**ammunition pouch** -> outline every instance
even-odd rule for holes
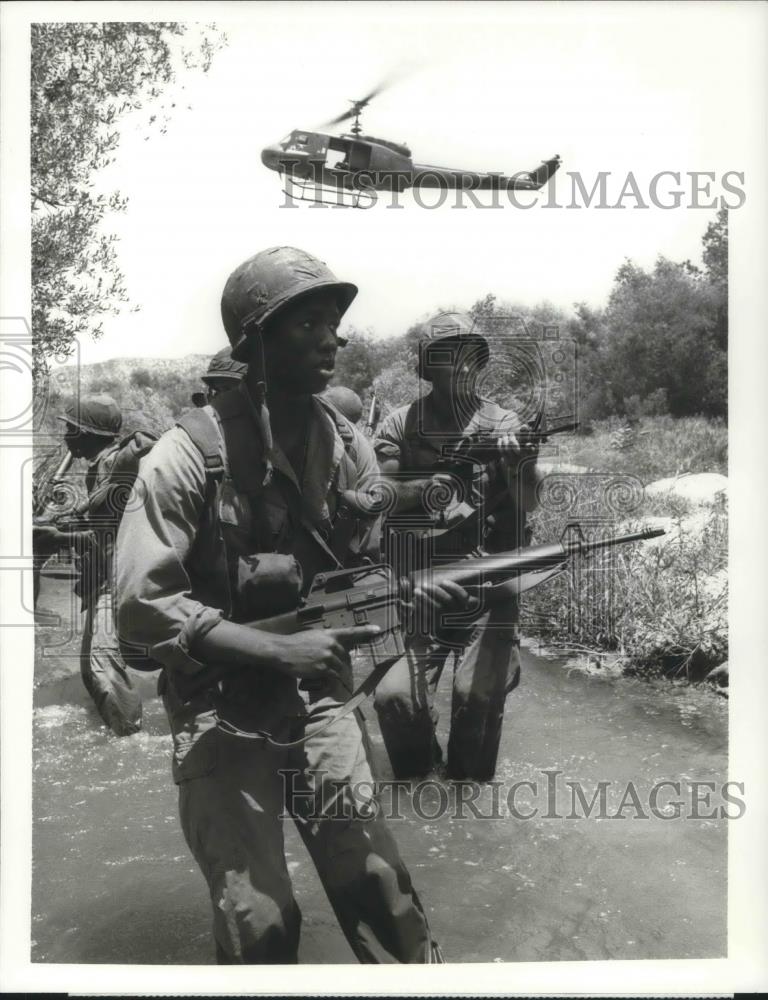
[[[261,553],[250,555],[238,554],[236,570],[237,605],[245,620],[279,614],[294,608],[299,604],[303,584],[301,567],[293,555],[277,553]]]

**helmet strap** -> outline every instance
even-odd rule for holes
[[[262,329],[252,316],[247,316],[242,323],[242,331],[254,345],[250,351],[248,387],[250,396],[261,435],[264,448],[264,458],[266,469],[263,485],[268,485],[272,480],[274,469],[274,443],[269,410],[267,404],[267,392],[266,369]],[[258,378],[254,380],[252,373],[253,360],[257,360],[258,370]],[[249,326],[252,332],[247,333]]]

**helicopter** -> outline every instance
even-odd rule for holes
[[[364,134],[360,120],[362,112],[385,86],[381,84],[363,98],[350,101],[351,107],[320,127],[331,127],[353,119],[350,132],[339,135],[325,132],[294,130],[278,143],[265,147],[260,154],[264,166],[281,174],[286,184],[285,193],[293,196],[298,187],[300,200],[366,207],[375,200],[377,191],[403,192],[406,188],[481,191],[540,190],[562,165],[558,154],[531,170],[508,175],[415,163],[410,148],[405,144]],[[344,200],[345,193],[351,196],[349,201]],[[288,181],[294,190],[288,190]]]

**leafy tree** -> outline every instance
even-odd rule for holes
[[[727,388],[725,376],[727,361],[718,324],[718,297],[710,282],[687,266],[659,257],[651,273],[628,261],[619,269],[606,312],[605,375],[621,411],[626,409],[623,401],[635,395],[641,401],[661,388],[666,391],[670,412],[676,416],[700,414],[719,416],[725,413]]]
[[[727,290],[728,274],[728,211],[725,207],[718,211],[715,221],[709,223],[702,239],[703,247],[703,261],[707,278],[711,283],[722,286]]]
[[[103,226],[109,212],[124,210],[127,200],[117,192],[99,194],[94,187],[95,177],[113,158],[120,139],[119,122],[130,112],[141,111],[144,101],[154,102],[147,124],[158,124],[164,132],[170,111],[157,103],[162,90],[175,80],[178,69],[197,67],[207,71],[215,49],[225,41],[212,25],[201,30],[193,51],[185,49],[179,40],[189,31],[185,25],[169,22],[143,23],[116,22],[112,23],[40,23],[32,25],[31,72],[32,322],[36,376],[47,372],[47,357],[70,355],[76,338],[84,334],[100,336],[104,314],[117,312],[129,297],[116,259],[115,238]]]

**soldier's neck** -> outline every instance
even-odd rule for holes
[[[273,429],[284,429],[288,430],[304,426],[308,420],[311,408],[312,396],[308,394],[302,395],[289,395],[276,387],[269,392],[267,402]]]

